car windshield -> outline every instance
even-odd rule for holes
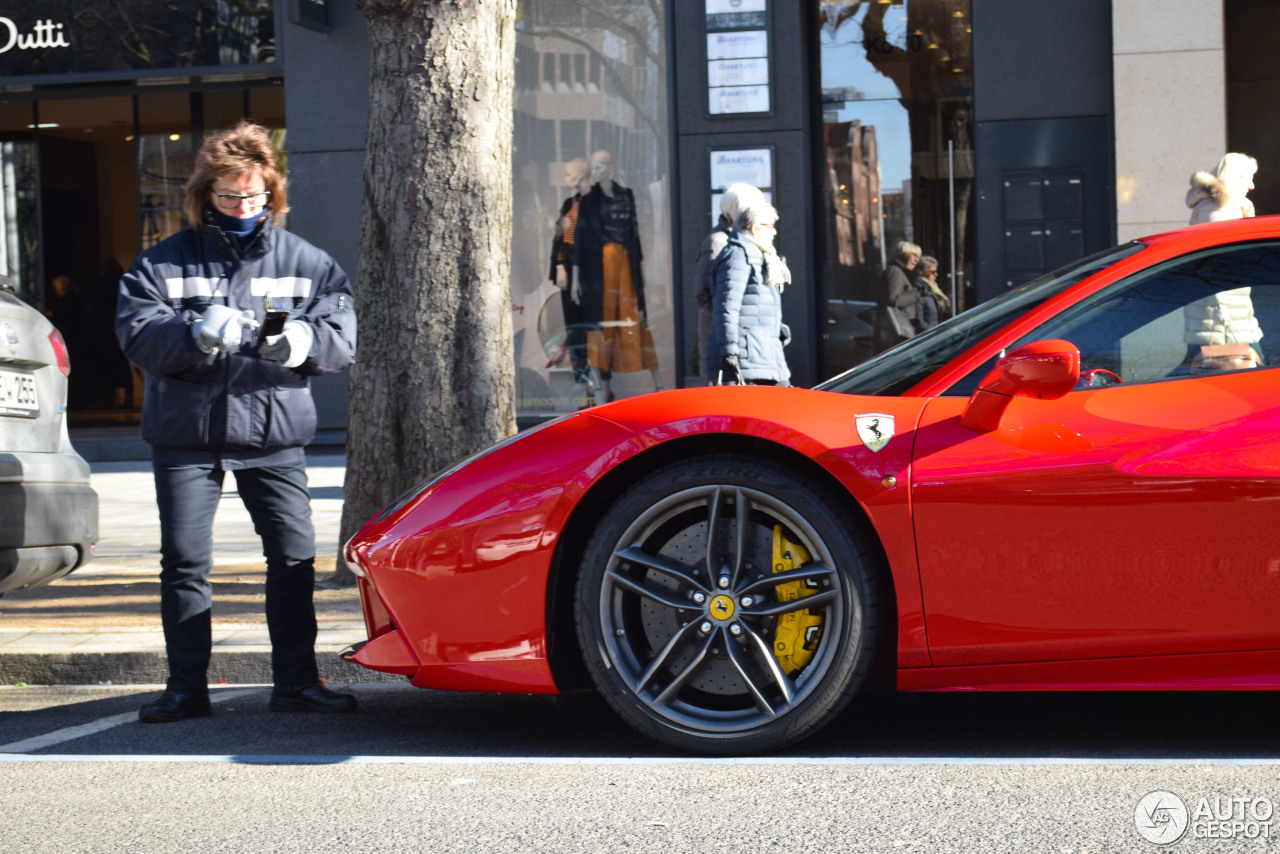
[[[1092,255],[1028,283],[967,311],[815,387],[819,390],[850,394],[893,396],[903,394],[971,346],[1040,304],[1106,267],[1144,248],[1144,244],[1131,242]]]

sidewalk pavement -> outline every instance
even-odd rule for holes
[[[92,462],[91,481],[100,498],[100,535],[93,560],[70,575],[40,588],[11,592],[0,598],[0,684],[162,684],[168,675],[159,612],[159,524],[150,462]],[[228,474],[214,524],[214,565],[213,656],[209,675],[210,683],[271,683],[270,646],[263,611],[265,572],[260,541],[236,492],[235,479]],[[354,587],[335,587],[330,580],[337,552],[346,458],[340,454],[308,454],[307,463],[317,541],[317,586],[315,598],[319,631],[316,649],[322,677],[331,682],[385,681],[386,677],[340,659],[337,652],[366,638],[358,594]]]

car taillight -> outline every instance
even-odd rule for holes
[[[49,333],[48,337],[56,357],[56,362],[59,369],[64,376],[69,376],[71,368],[68,351],[64,340],[60,332],[55,328]]]

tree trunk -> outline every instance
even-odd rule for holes
[[[511,160],[514,86],[515,0],[364,0],[362,7],[369,21],[370,95],[361,245],[356,290],[359,335],[357,357],[351,369],[346,472],[341,530],[343,544],[378,510],[431,474],[515,432],[513,342],[510,304]],[[335,581],[350,584],[353,576],[340,559]]]

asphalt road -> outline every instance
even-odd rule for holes
[[[447,694],[394,685],[356,685],[361,707],[355,714],[331,716],[271,714],[264,685],[219,687],[213,718],[147,727],[134,721],[137,706],[156,693],[151,687],[0,688],[0,797],[5,805],[0,847],[7,854],[31,852],[271,851],[590,852],[647,851],[885,851],[972,852],[1261,851],[1276,847],[1263,823],[1194,821],[1201,800],[1218,812],[1280,804],[1280,747],[1274,734],[1274,694],[936,695],[866,695],[830,729],[785,755],[726,761],[674,755],[632,733],[590,694],[559,701],[537,697]],[[1148,792],[1175,793],[1186,806],[1186,836],[1164,849],[1138,835],[1134,812]],[[1204,838],[1206,831],[1236,838]]]

